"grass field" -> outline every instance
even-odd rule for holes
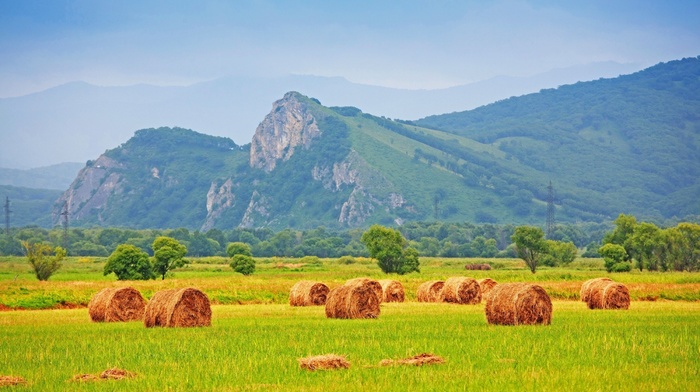
[[[700,389],[700,274],[634,272],[610,276],[630,286],[633,301],[628,311],[592,311],[576,299],[582,280],[606,275],[598,261],[577,261],[566,268],[543,269],[533,276],[516,260],[488,260],[498,268],[490,271],[464,271],[463,264],[480,260],[423,259],[421,273],[397,277],[406,286],[408,302],[400,304],[383,304],[377,320],[326,320],[323,307],[293,308],[287,305],[289,288],[300,279],[315,279],[334,287],[349,278],[361,276],[383,277],[371,260],[358,259],[355,264],[339,264],[335,260],[289,269],[283,265],[294,260],[274,259],[259,263],[255,275],[246,278],[232,272],[223,259],[201,259],[163,281],[121,282],[101,275],[103,260],[70,259],[49,282],[36,282],[22,258],[1,258],[0,263],[0,302],[4,308],[41,308],[83,306],[102,287],[133,285],[148,297],[162,288],[194,286],[206,292],[214,302],[212,327],[188,329],[145,329],[141,322],[98,324],[91,322],[86,308],[0,312],[0,375],[21,376],[29,382],[7,390],[118,390],[141,391],[168,390],[243,391],[280,390],[320,391],[375,390],[400,391],[427,390],[553,390],[691,391]],[[551,326],[506,327],[486,325],[483,305],[424,304],[415,302],[415,288],[423,281],[451,276],[490,277],[500,282],[525,281],[541,284],[555,300]],[[310,372],[299,368],[297,358],[332,353],[347,356],[351,369]],[[416,367],[403,366],[379,367],[380,360],[405,358],[426,352],[444,357],[445,364]],[[72,382],[73,375],[100,372],[115,366],[138,374],[134,379],[108,381]]]

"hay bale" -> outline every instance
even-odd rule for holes
[[[428,364],[437,364],[445,362],[443,358],[439,356],[433,354],[427,353],[423,353],[412,357],[398,360],[385,359],[380,362],[380,366],[389,366],[397,364],[411,365],[416,366],[420,366]]]
[[[491,270],[491,266],[488,264],[466,264],[465,267],[466,270]]]
[[[322,283],[312,281],[308,281],[299,281],[291,288],[289,302],[291,306],[317,306],[325,304],[329,290],[328,286]]]
[[[443,289],[445,282],[441,281],[428,281],[423,283],[418,287],[417,292],[417,300],[420,302],[441,302],[441,293]]]
[[[21,377],[17,376],[4,376],[0,375],[0,387],[6,386],[10,386],[21,385],[27,384],[27,380]]]
[[[101,373],[99,377],[102,379],[107,379],[118,380],[126,378],[132,378],[136,377],[136,374],[122,369],[116,368],[112,368],[106,370]]]
[[[139,291],[130,287],[124,287],[122,288],[105,288],[93,296],[88,306],[90,316],[93,322],[118,322],[139,320],[143,319],[146,305],[146,302]]]
[[[350,364],[344,356],[333,354],[325,354],[327,355],[312,356],[298,359],[301,368],[312,371],[316,370],[345,369],[350,367]]]
[[[522,283],[497,284],[492,290],[486,301],[485,311],[487,320],[489,324],[509,325],[529,325],[538,324],[549,325],[551,322],[552,310],[552,304],[548,295],[544,289],[538,285]]]
[[[482,279],[476,280],[479,285],[482,293],[482,298],[486,300],[486,297],[491,291],[498,283],[495,281],[489,278],[486,278]]]
[[[630,304],[629,290],[624,284],[608,280],[599,280],[590,284],[587,299],[587,305],[589,309],[628,309]]]
[[[383,302],[404,302],[405,298],[405,293],[403,285],[399,282],[394,280],[379,280],[383,293]]]
[[[162,290],[154,294],[145,309],[144,321],[145,327],[152,327],[156,326],[167,327],[188,327],[211,326],[211,309],[209,300],[206,294],[194,288]]]
[[[584,282],[580,290],[580,295],[581,301],[586,302],[588,302],[588,300],[590,293],[590,289],[591,285],[601,281],[608,281],[608,282],[612,281],[611,279],[604,277],[600,278],[595,278]]]
[[[369,285],[375,292],[378,298],[380,303],[382,302],[384,297],[383,292],[382,286],[380,282],[376,280],[368,278],[354,278],[354,279],[347,280],[345,284],[357,284],[359,283]]]
[[[362,318],[377,318],[380,313],[380,302],[374,286],[368,282],[357,280],[359,281],[349,282],[330,291],[328,295],[325,307],[325,313],[328,318],[355,319]]]
[[[454,277],[446,279],[441,294],[441,300],[444,302],[460,304],[477,304],[481,302],[482,293],[479,284],[475,279],[467,277]]]

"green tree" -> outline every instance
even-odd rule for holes
[[[608,272],[621,269],[619,265],[616,269],[615,267],[619,264],[623,263],[629,265],[630,263],[625,261],[628,257],[627,253],[624,247],[621,245],[610,243],[608,243],[599,248],[598,252],[604,259],[605,267]]]
[[[251,248],[248,244],[241,242],[233,242],[229,243],[226,249],[227,255],[232,259],[235,255],[239,255],[253,256]]]
[[[49,279],[62,265],[62,260],[66,257],[66,253],[65,249],[58,247],[52,248],[49,244],[38,242],[40,243],[30,243],[26,241],[22,241],[22,246],[24,247],[28,261],[34,272],[38,280],[45,281]],[[49,256],[53,253],[53,257]]]
[[[686,222],[678,224],[677,228],[683,238],[680,247],[680,255],[681,259],[676,268],[677,270],[696,271],[700,270],[700,225],[692,223],[687,223]]]
[[[109,257],[104,267],[103,274],[106,275],[113,273],[116,275],[118,280],[146,280],[155,278],[149,258],[148,254],[141,249],[133,245],[127,244],[120,244]]]
[[[255,260],[250,256],[242,254],[236,254],[232,257],[232,261],[230,264],[231,268],[236,272],[240,273],[247,276],[252,274],[255,270]]]
[[[529,226],[521,226],[516,228],[514,234],[510,237],[516,247],[516,252],[519,258],[523,259],[533,274],[536,272],[536,269],[541,257],[548,251],[547,244],[544,238],[544,233],[541,228]]]
[[[154,252],[153,263],[153,267],[156,273],[161,276],[163,281],[168,272],[176,268],[181,267],[189,262],[183,258],[187,253],[187,248],[177,240],[173,238],[164,236],[160,236],[155,239],[152,246]]]
[[[614,222],[616,227],[613,231],[606,234],[602,242],[604,244],[610,243],[624,246],[628,256],[628,261],[633,257],[629,243],[629,239],[634,233],[637,223],[636,218],[631,215],[620,214]]]
[[[542,262],[544,265],[553,266],[569,264],[574,261],[578,253],[578,249],[573,242],[567,242],[551,240],[546,240],[548,250],[547,254],[542,257]]]
[[[388,228],[378,225],[374,225],[364,232],[361,238],[361,242],[366,246],[371,257],[378,260],[378,265],[384,273],[391,273],[406,274],[414,271],[419,272],[419,267],[418,252],[414,249],[407,246],[407,241],[398,230]]]
[[[652,223],[644,222],[634,227],[632,235],[625,240],[625,247],[627,251],[637,262],[637,266],[641,272],[645,266],[650,270],[658,270],[658,258],[656,254],[661,243],[660,229]]]

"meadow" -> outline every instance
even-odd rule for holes
[[[101,274],[102,260],[69,259],[63,269],[47,282],[37,282],[20,258],[0,259],[0,302],[7,308],[55,307],[48,310],[0,311],[0,375],[22,376],[29,383],[7,389],[44,391],[65,390],[118,390],[141,391],[166,390],[247,391],[274,390],[337,391],[375,389],[391,391],[424,390],[670,390],[687,391],[700,389],[700,293],[700,275],[684,273],[629,273],[610,276],[630,286],[633,300],[628,311],[592,311],[576,298],[582,280],[606,275],[598,261],[578,260],[566,268],[543,269],[533,276],[516,260],[489,260],[499,268],[489,271],[464,271],[464,259],[423,259],[422,272],[396,277],[406,286],[408,302],[383,304],[378,320],[327,320],[323,307],[298,308],[287,305],[288,289],[299,279],[315,279],[333,287],[354,276],[383,277],[371,260],[359,259],[351,265],[328,259],[302,266],[284,259],[260,260],[256,274],[244,278],[215,258],[201,260],[175,272],[164,281],[118,282]],[[483,303],[475,306],[415,303],[415,288],[422,281],[450,276],[491,277],[499,282],[524,281],[541,283],[554,299],[551,326],[492,327],[485,322]],[[144,328],[141,322],[93,324],[82,304],[102,288],[127,284],[140,289],[147,298],[162,288],[196,286],[208,294],[214,303],[211,327],[187,329]],[[350,369],[310,372],[299,368],[298,358],[329,353],[345,355],[351,364]],[[418,366],[379,366],[380,360],[404,358],[426,352],[442,356],[445,364]],[[74,375],[100,372],[115,366],[138,374],[133,379],[83,382],[71,381]]]

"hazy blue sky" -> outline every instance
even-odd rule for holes
[[[44,0],[0,0],[0,97],[17,96],[78,79],[99,85],[150,84],[185,84],[230,75],[276,76],[292,73],[344,77],[353,82],[403,88],[439,88],[481,80],[499,75],[527,76],[558,68],[603,61],[648,65],[684,57],[700,55],[700,1],[591,0],[573,1],[502,0],[496,1],[349,1],[342,4],[331,1],[244,1]]]

